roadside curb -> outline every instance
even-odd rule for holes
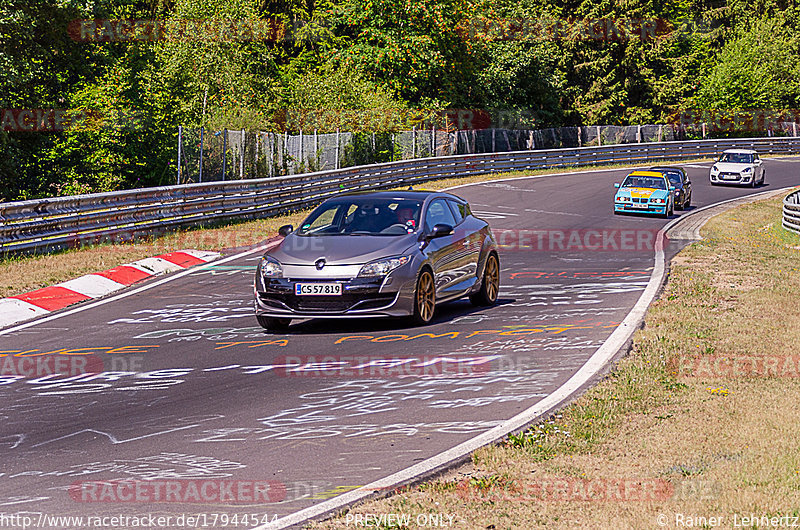
[[[221,254],[216,252],[186,249],[139,260],[103,271],[86,275],[51,286],[6,298],[0,300],[0,328],[8,326],[62,309],[71,305],[107,295],[149,278],[185,269],[210,262],[219,258]]]

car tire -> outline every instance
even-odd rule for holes
[[[256,315],[257,320],[260,326],[265,329],[269,331],[278,332],[285,331],[288,329],[291,319],[287,318],[278,318]]]
[[[411,318],[413,325],[425,325],[430,323],[433,319],[435,312],[435,285],[433,275],[429,269],[425,268],[420,271],[417,280],[413,298],[414,308]]]
[[[691,205],[691,194],[690,194],[687,199],[683,207],[684,210],[688,209]]]
[[[490,306],[496,303],[499,291],[500,270],[498,257],[492,252],[488,257],[484,267],[484,271],[480,289],[469,297],[471,303],[476,306]]]
[[[754,175],[750,183],[750,186],[751,188],[755,188],[757,185],[756,179]]]
[[[685,209],[685,198],[684,201],[681,202],[680,205],[676,205],[676,209],[682,210]]]

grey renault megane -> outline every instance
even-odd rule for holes
[[[476,305],[493,305],[497,299],[500,273],[497,246],[487,223],[472,215],[467,201],[449,193],[421,191],[381,191],[343,194],[328,199],[315,209],[295,231],[291,225],[282,226],[278,232],[286,238],[263,256],[256,272],[255,285],[255,309],[259,325],[270,330],[284,330],[293,318],[407,316],[417,325],[432,321],[437,304],[466,296]]]

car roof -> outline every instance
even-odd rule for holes
[[[742,154],[756,154],[758,153],[754,150],[740,149],[730,149],[723,151],[723,153]]]
[[[649,170],[636,170],[632,172],[627,176],[653,177],[657,177],[664,178],[664,176],[661,172]]]
[[[372,197],[378,199],[413,199],[424,200],[433,196],[442,196],[455,199],[461,201],[465,200],[452,194],[440,191],[422,190],[384,190],[380,191],[367,191],[347,192],[335,195],[335,199],[347,197]]]
[[[648,169],[648,171],[661,171],[659,172],[668,171],[684,171],[682,167],[674,166],[653,166]]]

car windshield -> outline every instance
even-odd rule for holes
[[[740,153],[723,153],[719,161],[719,162],[723,162],[739,164],[751,164],[753,160],[752,154]]]
[[[680,173],[674,172],[668,172],[664,174],[666,174],[670,182],[673,186],[680,187],[682,184],[682,179]]]
[[[327,201],[314,210],[302,224],[296,234],[302,236],[369,235],[381,236],[390,236],[405,235],[418,229],[422,201],[410,199],[363,197],[348,197]]]
[[[666,187],[664,179],[660,177],[653,177],[629,175],[625,180],[622,187],[627,188],[638,188],[661,189],[666,189]]]

